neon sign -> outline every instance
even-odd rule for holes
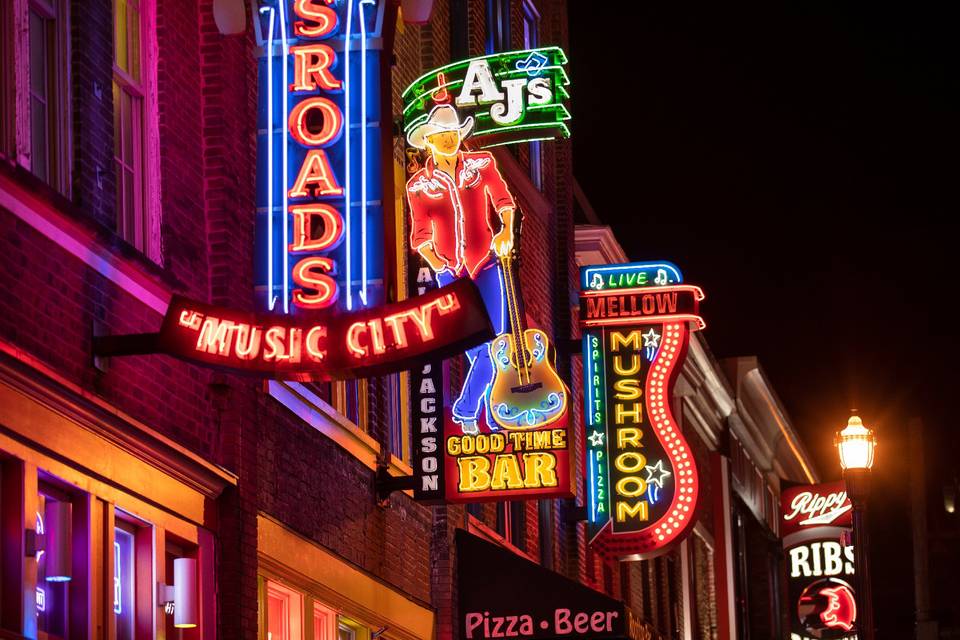
[[[257,222],[258,283],[267,309],[290,313],[291,307],[314,310],[334,307],[350,310],[376,305],[383,300],[383,192],[381,176],[381,126],[380,71],[385,0],[261,0],[256,6],[255,28],[259,50],[259,76]]]
[[[408,300],[336,316],[303,313],[294,318],[273,314],[254,314],[209,305],[177,296],[171,302],[156,340],[156,348],[165,353],[211,366],[281,378],[310,379],[346,378],[406,369],[425,355],[451,353],[490,337],[490,327],[478,292],[472,282],[465,280]]]
[[[610,558],[652,558],[682,539],[692,527],[699,488],[697,469],[689,447],[670,410],[671,391],[688,343],[690,331],[704,327],[698,306],[704,295],[699,288],[683,284],[679,269],[668,263],[635,263],[581,268],[580,323],[583,335],[588,529],[593,548]]]
[[[440,388],[425,370],[415,378],[419,408],[413,412],[423,431],[417,448],[418,500],[460,502],[572,495],[572,439],[567,436],[568,390],[554,368],[554,354],[549,335],[539,328],[527,327],[518,274],[520,212],[492,152],[472,150],[479,146],[494,146],[489,139],[479,139],[486,118],[503,125],[502,133],[513,131],[502,118],[522,118],[524,104],[545,87],[557,87],[563,70],[544,55],[536,68],[521,63],[535,51],[454,63],[432,74],[438,85],[404,113],[409,177],[405,188],[410,218],[410,247],[423,266],[417,273],[416,284],[433,280],[442,285],[469,279],[476,284],[497,336],[490,342],[466,351],[467,366],[458,395],[442,408],[442,436],[435,428],[436,389],[448,387],[448,376]],[[443,456],[443,466],[437,466],[437,453]],[[563,56],[559,49],[550,49],[551,55]],[[497,82],[508,88],[500,94]]]
[[[800,640],[852,640],[857,637],[856,623],[857,611],[853,583],[855,572],[854,547],[841,542],[843,528],[852,525],[851,504],[842,481],[827,484],[795,486],[784,490],[781,495],[781,530],[786,558],[787,582],[791,602],[795,603],[794,615],[791,616],[790,638]]]
[[[566,123],[571,117],[563,102],[570,97],[567,88],[569,80],[564,69],[567,60],[563,51],[556,46],[537,49],[500,53],[456,62],[423,74],[403,92],[403,117],[408,138],[415,128],[428,121],[432,109],[438,104],[449,104],[457,109],[463,117],[470,117],[476,122],[474,137],[478,146],[483,148],[534,140],[546,140],[569,137],[570,132]]]
[[[786,536],[797,531],[811,527],[831,525],[837,527],[852,527],[852,504],[848,496],[843,481],[813,486],[804,485],[784,490],[781,496],[781,502],[783,506],[783,518],[781,524],[781,535]]]
[[[851,583],[854,573],[853,546],[842,547],[836,540],[805,541],[787,549],[790,595],[796,606],[791,627],[791,638],[815,638],[827,640],[850,640],[856,637],[857,608],[854,589]]]

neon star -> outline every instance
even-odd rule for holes
[[[589,437],[590,442],[591,446],[597,447],[603,445],[603,433],[598,431],[593,431]]]
[[[663,490],[663,482],[666,477],[672,475],[670,472],[663,468],[663,463],[661,459],[654,466],[647,465],[645,469],[647,473],[646,484],[654,484]]]
[[[652,327],[646,334],[643,334],[644,342],[644,347],[656,349],[659,345],[660,339],[661,337],[659,333],[658,335]]]

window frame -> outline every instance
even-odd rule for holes
[[[114,129],[113,170],[117,192],[115,202],[123,200],[122,182],[118,179],[117,162],[132,172],[134,183],[133,236],[125,228],[125,211],[115,206],[116,234],[154,262],[162,265],[159,146],[157,88],[157,56],[152,54],[158,51],[156,36],[156,0],[121,0],[127,5],[134,3],[139,15],[138,26],[139,30],[137,46],[139,78],[119,66],[116,59],[117,13],[118,0],[112,0],[111,25],[115,53],[112,62],[112,83],[118,89],[110,94],[115,98],[121,93],[126,93],[133,99],[140,101],[139,118],[131,115],[134,130],[132,140],[132,163],[123,161],[122,137],[118,143],[116,139],[122,132]],[[124,124],[117,112],[121,105],[113,98],[114,123]],[[125,48],[129,57],[131,36],[128,17],[128,26],[123,30],[127,41]],[[119,148],[121,156],[115,154]]]
[[[21,43],[13,43],[23,47],[23,83],[13,89],[24,91],[21,101],[14,98],[15,105],[4,105],[24,108],[22,132],[15,129],[12,135],[24,137],[22,144],[14,143],[25,151],[26,157],[19,158],[20,162],[42,181],[66,197],[71,197],[72,132],[70,5],[69,0],[24,0],[6,8],[24,14],[23,21],[26,32]],[[34,94],[32,84],[31,51],[33,44],[31,29],[31,14],[36,14],[44,23],[43,29],[48,49],[44,63],[46,96],[44,124],[46,129],[46,161],[45,176],[41,177],[36,171],[33,149],[34,136],[32,111]],[[5,102],[11,96],[4,94]]]

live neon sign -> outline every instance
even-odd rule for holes
[[[381,150],[380,63],[385,0],[280,0],[260,1],[255,25],[260,49],[259,75],[258,154],[257,278],[266,309],[289,313],[294,308],[314,310],[335,307],[350,310],[376,305],[383,300],[383,193],[380,165]]]
[[[585,267],[581,269],[580,324],[583,336],[588,530],[595,551],[610,558],[633,559],[654,557],[678,542],[692,529],[699,490],[699,479],[693,455],[670,408],[673,385],[683,361],[691,330],[703,328],[698,306],[704,295],[699,288],[683,284],[680,270],[670,263],[636,263]]]

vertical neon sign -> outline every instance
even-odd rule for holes
[[[258,168],[257,175],[257,282],[265,308],[289,313],[297,308],[320,309],[336,306],[350,310],[383,302],[383,198],[380,157],[381,151],[380,65],[385,1],[379,0],[274,0],[260,2],[254,19],[259,50]]]
[[[600,554],[619,559],[649,558],[659,554],[684,537],[693,524],[698,492],[697,470],[692,453],[670,409],[672,385],[681,367],[691,328],[703,328],[697,309],[703,296],[699,288],[683,284],[679,269],[668,263],[634,263],[581,268],[580,321],[583,334],[588,530],[592,545]]]

